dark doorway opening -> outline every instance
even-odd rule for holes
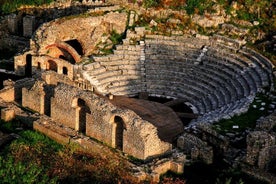
[[[68,69],[65,67],[63,67],[63,74],[66,75],[68,74]]]
[[[91,112],[85,101],[81,99],[78,99],[77,104],[79,108],[80,106],[79,117],[79,132],[84,133],[85,135],[86,131],[86,121],[87,123],[86,114],[88,113],[90,114]]]
[[[25,73],[26,78],[27,77],[31,77],[32,75],[32,55],[31,54],[27,54],[26,56],[26,60]]]
[[[40,70],[41,70],[41,64],[42,63],[38,62],[37,69]]]
[[[73,40],[64,41],[71,46],[76,50],[78,54],[82,56],[84,53],[83,54],[83,49],[81,45],[77,39],[73,39]]]
[[[48,63],[48,69],[53,71],[57,72],[58,67],[57,66],[56,62],[52,60],[49,60]]]
[[[125,130],[124,122],[122,118],[118,116],[115,116],[114,119],[114,123],[116,124],[115,135],[115,148],[122,150],[123,150],[123,138],[124,128]]]

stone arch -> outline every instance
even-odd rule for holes
[[[62,69],[62,73],[65,75],[68,75],[68,71],[67,67],[63,67]]]
[[[74,98],[72,102],[72,108],[73,106],[76,110],[75,129],[80,132],[85,134],[86,132],[86,126],[87,122],[86,113],[91,114],[91,112],[90,108],[87,104],[86,101],[81,98]]]
[[[26,57],[26,63],[25,70],[25,74],[27,77],[31,77],[32,75],[32,55],[31,54],[27,54]]]
[[[81,57],[77,51],[76,51],[74,47],[73,47],[69,44],[65,42],[61,41],[56,41],[55,43],[47,46],[46,49],[51,49],[49,48],[55,47],[59,48],[63,53],[65,53],[66,56],[67,52],[73,59],[72,64],[73,64],[77,63],[81,61]],[[63,57],[66,58],[64,55]]]
[[[76,50],[79,55],[83,55],[84,53],[83,48],[81,44],[77,39],[72,39],[74,40],[68,40],[64,42],[68,44],[71,46]]]
[[[58,71],[58,67],[56,62],[53,60],[48,60],[47,63],[47,68],[48,70],[52,70],[56,72]]]
[[[113,147],[114,147],[120,150],[123,150],[124,138],[124,132],[126,129],[125,121],[124,120],[121,116],[116,115],[112,118],[113,126],[113,132],[112,137]]]

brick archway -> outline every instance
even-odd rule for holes
[[[62,50],[64,50],[71,55],[74,60],[75,63],[77,63],[81,61],[81,57],[78,53],[72,46],[65,42],[61,41],[56,41],[55,43],[47,46],[46,49],[50,49],[51,48],[56,47]]]

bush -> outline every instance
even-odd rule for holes
[[[154,7],[158,6],[160,2],[160,0],[144,0],[143,2],[143,6],[147,8]]]
[[[12,157],[8,156],[9,157],[4,159],[4,158],[0,156],[0,179],[1,183],[6,183],[13,184],[24,183],[22,184],[29,183],[27,184],[38,183],[43,184],[56,183],[56,179],[49,179],[49,178],[44,172],[42,168],[32,163],[28,164],[29,165],[21,163],[23,162],[18,162],[16,163]]]
[[[16,0],[10,1],[8,0],[4,0],[0,2],[1,8],[1,10],[2,12],[7,14],[15,11],[21,6],[24,5],[34,5],[36,6],[44,4],[48,4],[52,2],[54,0]]]

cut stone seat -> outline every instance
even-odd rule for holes
[[[141,49],[141,45],[116,45],[116,50],[124,50],[135,51],[139,51]]]
[[[258,73],[259,73],[262,80],[261,83],[262,81],[261,87],[268,86],[270,83],[271,85],[271,76],[268,74],[270,74],[272,70],[263,66],[266,66],[261,62],[254,56],[251,55],[247,53],[242,50],[240,50],[239,53],[240,53],[245,57],[251,61],[257,66],[255,67]]]
[[[218,66],[210,62],[210,63],[204,61],[204,63],[202,66],[202,70],[200,65],[199,70],[201,69],[203,73],[205,69],[206,70],[210,73],[212,73],[218,77],[224,79],[226,83],[230,81],[231,84],[232,82],[232,86],[236,89],[237,93],[237,94],[239,98],[244,96],[246,88],[242,85],[244,85],[242,80],[239,80],[237,79],[241,77],[238,74],[234,73],[230,70],[228,70],[226,66],[224,67]],[[216,71],[218,72],[213,72]]]
[[[210,68],[206,67],[198,67],[197,69],[198,73],[197,71],[198,76],[205,77],[209,79],[210,81],[212,80],[217,82],[222,88],[225,87],[226,87],[231,94],[231,100],[229,101],[233,101],[237,100],[238,94],[238,90],[239,90],[237,86],[235,86],[235,80],[233,80],[229,77],[225,75],[221,72],[219,72]]]
[[[122,71],[120,70],[113,70],[111,71],[107,71],[100,73],[96,75],[93,75],[99,80],[105,80],[103,79],[111,77],[116,76],[122,74]]]
[[[115,75],[117,76],[112,76],[98,80],[101,85],[107,85],[114,81],[122,80],[123,81],[132,81],[132,80],[136,81],[136,80],[141,82],[141,78],[140,76],[132,75]]]
[[[121,65],[128,65],[129,64],[129,60],[122,59],[124,60],[112,61],[101,62],[99,63],[103,66],[107,66],[114,65],[114,66]]]
[[[200,53],[200,49],[196,48],[193,48],[185,47],[185,45],[181,46],[169,45],[164,45],[160,46],[159,44],[146,44],[145,49],[145,53],[149,54],[156,53],[165,53],[178,54],[182,55],[182,53],[189,53],[198,54]]]
[[[181,91],[185,91],[187,87],[197,91],[195,92],[198,94],[200,94],[200,96],[210,98],[212,102],[212,109],[214,109],[218,107],[220,99],[221,96],[217,96],[217,93],[214,93],[213,89],[209,88],[209,86],[199,82],[187,79],[184,81],[180,81],[174,80],[176,81],[168,80],[163,80],[165,79],[159,80],[158,79],[152,80],[151,78],[150,82],[147,83],[148,86],[152,86],[156,84],[159,84],[167,86],[177,90],[178,93],[181,93]]]
[[[133,50],[135,51],[129,50],[114,50],[114,55],[124,55],[122,56],[127,55],[131,55],[138,56],[136,55],[140,56],[140,49],[139,51]]]
[[[90,70],[89,69],[88,74],[92,76],[96,76],[102,73],[105,73],[106,72],[106,68],[102,66],[101,67],[93,69],[94,70]]]
[[[109,61],[110,60],[110,56],[97,56],[93,57],[94,61],[97,62],[102,62]]]
[[[196,38],[191,37],[171,36],[153,35],[146,35],[146,42],[154,43],[158,43],[174,45],[183,45],[187,47],[194,48],[201,48],[202,46],[207,44],[208,40],[203,40]]]
[[[83,69],[88,71],[96,69],[101,67],[100,63],[96,62],[94,62],[89,64],[83,65]]]
[[[240,82],[242,87],[246,89],[243,90],[246,91],[248,84],[248,83],[252,84],[253,82],[254,86],[250,86],[252,90],[256,90],[256,84],[254,83],[258,83],[258,79],[257,78],[252,76],[251,72],[247,72],[248,68],[247,67],[245,71],[238,70],[233,72],[232,67],[228,65],[224,65],[223,67],[219,67],[211,62],[205,62],[206,65],[210,65],[210,67],[216,68],[221,70],[225,73],[231,77],[235,77]],[[215,59],[214,62],[216,62]],[[247,77],[244,76],[247,75]],[[210,61],[210,58],[209,59]]]
[[[153,80],[152,84],[147,83],[147,89],[150,90],[155,89],[153,90],[164,91],[162,92],[166,91],[166,90],[175,92],[176,95],[180,94],[184,94],[189,93],[201,98],[203,101],[205,107],[205,111],[209,111],[212,110],[212,105],[213,105],[211,101],[214,101],[213,96],[208,96],[204,97],[205,93],[199,89],[194,86],[184,84],[181,86],[177,86],[167,85],[163,83],[159,84],[158,82],[158,84],[154,81]]]
[[[197,86],[198,85],[205,86],[204,92],[209,93],[216,91],[219,91],[222,95],[224,99],[221,101],[229,103],[231,97],[230,96],[231,93],[224,90],[227,90],[223,84],[226,82],[218,78],[214,80],[214,76],[211,75],[203,71],[203,73],[202,74],[192,75],[196,72],[200,72],[201,71],[196,71],[184,72],[186,71],[181,72],[177,72],[162,70],[157,71],[159,72],[148,70],[147,71],[147,79],[149,80],[153,80],[151,79],[157,80],[157,81],[161,79],[167,81],[178,81],[184,83],[191,83],[189,82],[193,81],[193,85]],[[211,90],[206,91],[206,88],[208,88]],[[164,79],[164,76],[168,77],[166,78],[168,79]],[[161,73],[160,75],[157,73]]]
[[[195,123],[204,121],[204,122],[208,123],[212,123],[218,121],[222,119],[231,117],[237,114],[240,114],[245,112],[245,108],[246,110],[251,102],[249,99],[245,98],[241,99],[241,100],[233,102],[222,107],[213,111],[206,113],[198,118],[191,121],[191,125]]]
[[[233,48],[238,49],[240,48],[240,44],[235,40],[224,36],[218,35],[217,34],[212,36],[213,44],[217,44],[227,47],[225,46]]]
[[[139,95],[137,94],[143,90],[142,86],[143,87],[141,84],[135,84],[137,85],[131,84],[133,85],[116,86],[108,87],[107,90],[109,92],[112,94],[118,94],[120,93],[123,94],[121,93],[128,94],[130,91],[132,95],[133,94],[136,93],[134,94]]]
[[[246,47],[243,47],[241,50],[248,53],[253,56],[257,58],[259,60],[257,60],[262,66],[262,67],[266,69],[269,74],[272,71],[273,67],[272,63],[266,58],[260,54],[253,50]]]
[[[234,47],[230,45],[226,45],[222,43],[214,43],[213,42],[212,47],[218,50],[220,50],[220,52],[224,53],[228,53],[228,52],[232,53],[236,53],[237,52],[239,48]]]
[[[141,64],[140,63],[138,64],[133,64],[125,65],[121,65],[117,66],[118,68],[119,69],[124,70],[128,70],[141,71]]]
[[[231,58],[226,56],[223,57],[227,57],[230,62],[234,65],[238,67],[242,65],[243,65],[243,68],[240,68],[241,72],[243,70],[248,70],[250,68],[253,73],[252,76],[255,80],[256,84],[258,84],[258,86],[262,86],[262,82],[263,80],[260,74],[262,73],[258,68],[258,67],[251,62],[253,61],[249,61],[248,63],[243,62],[242,63],[240,59],[236,60],[235,58]]]
[[[200,93],[201,96],[204,97],[210,98],[212,102],[212,109],[213,109],[217,108],[220,104],[220,102],[221,98],[225,98],[220,94],[222,93],[216,93],[216,88],[212,86],[208,83],[202,83],[199,78],[199,80],[195,79],[196,80],[190,80],[194,78],[187,76],[178,77],[182,80],[177,80],[177,78],[173,79],[175,80],[169,79],[162,79],[162,81],[158,80],[158,76],[155,80],[155,81],[151,79],[151,82],[158,83],[168,83],[165,85],[171,86],[182,89],[184,86],[184,91],[186,87],[192,88],[198,91],[200,91],[196,94]]]
[[[154,95],[159,97],[174,98],[178,98],[187,99],[187,103],[188,102],[194,105],[197,110],[199,114],[201,114],[205,113],[206,109],[204,104],[200,98],[198,96],[191,92],[187,91],[186,90],[184,94],[176,94],[175,92],[167,90],[163,91],[164,90],[152,89],[147,89],[147,92],[150,94],[156,94]]]
[[[134,86],[140,85],[140,89],[141,87],[140,91],[146,91],[146,83],[144,82],[139,81],[141,80],[129,80],[131,81],[126,80],[122,81],[123,80],[117,80],[119,81],[114,81],[110,83],[105,84],[107,85],[102,85],[106,88],[119,87],[125,86],[129,86],[136,85]]]

